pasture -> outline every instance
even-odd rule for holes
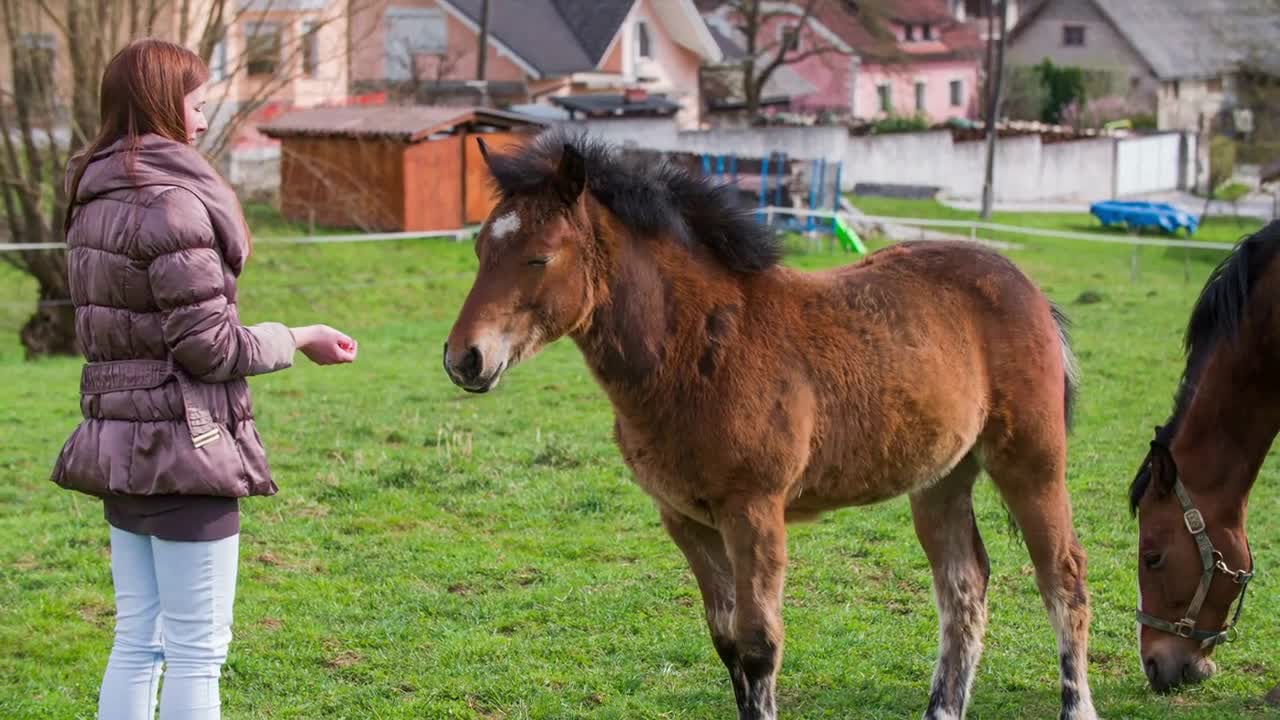
[[[567,339],[510,373],[490,396],[465,396],[441,370],[441,346],[469,285],[475,262],[469,243],[416,240],[356,245],[259,246],[242,281],[243,320],[333,324],[361,341],[357,364],[332,370],[308,365],[252,381],[259,422],[281,493],[244,502],[235,634],[223,682],[224,718],[725,718],[734,712],[728,678],[709,641],[693,577],[612,445],[610,407]],[[1254,488],[1250,535],[1259,570],[1243,616],[1241,641],[1218,649],[1219,675],[1203,685],[1162,698],[1146,690],[1135,648],[1136,525],[1127,513],[1126,490],[1156,425],[1166,419],[1181,368],[1181,334],[1197,293],[1220,253],[1142,249],[1138,281],[1131,283],[1128,247],[1012,237],[1026,246],[1008,254],[1068,312],[1084,378],[1069,458],[1069,484],[1093,602],[1089,668],[1095,703],[1103,718],[1279,717],[1259,700],[1280,678],[1280,586],[1270,570],[1280,565],[1279,472],[1273,458]],[[24,362],[15,338],[35,291],[26,280],[0,265],[0,665],[0,718],[90,718],[109,646],[113,611],[105,526],[99,502],[58,489],[46,479],[56,451],[77,421],[77,360]],[[916,718],[925,706],[937,641],[928,564],[915,538],[905,497],[791,527],[785,609],[787,641],[778,685],[781,718]],[[971,718],[1056,717],[1060,701],[1054,643],[1025,551],[1005,530],[1005,514],[988,482],[978,482],[976,510],[991,558],[990,622],[970,709]],[[1258,224],[1228,220],[1207,225],[1197,236],[1230,242]],[[810,269],[849,261],[851,255],[796,252],[786,262]],[[297,233],[258,210],[253,216],[257,237]],[[881,202],[863,208],[873,213],[943,211]],[[1039,219],[1046,223],[1090,223],[1079,217]],[[1086,290],[1100,295],[1099,302],[1075,302]]]

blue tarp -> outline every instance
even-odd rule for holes
[[[1198,227],[1198,219],[1193,215],[1180,210],[1170,204],[1139,201],[1104,201],[1091,204],[1090,211],[1104,225],[1123,224],[1135,229],[1158,228],[1168,233],[1177,233],[1181,228],[1186,228],[1188,235],[1193,234]]]

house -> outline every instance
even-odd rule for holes
[[[1131,99],[1138,99],[1154,110],[1161,130],[1207,131],[1212,127],[1231,128],[1237,103],[1236,86],[1242,65],[1257,60],[1268,73],[1278,70],[1273,48],[1280,43],[1280,15],[1264,0],[1126,0],[1122,3],[1104,0],[1042,0],[1009,35],[1008,58],[1011,65],[1034,65],[1047,58],[1056,64],[1114,73],[1122,77]]]
[[[984,45],[972,27],[956,18],[947,0],[909,0],[886,5],[887,15],[879,27],[869,29],[848,0],[827,0],[816,5],[811,16],[805,19],[805,7],[798,3],[765,2],[766,15],[757,33],[756,46],[763,52],[776,51],[782,41],[791,44],[790,54],[797,59],[784,65],[817,90],[789,101],[791,110],[810,113],[830,112],[862,119],[875,119],[895,115],[922,115],[935,122],[972,115],[977,111],[976,99]],[[747,46],[732,4],[708,1],[703,4],[708,25],[741,47]]]
[[[248,105],[276,102],[308,107],[347,96],[348,68],[346,57],[348,0],[230,0],[221,15],[229,20],[225,28],[209,37],[218,41],[207,48],[211,79],[208,93],[211,124],[215,124]],[[39,88],[57,87],[57,97],[70,97],[73,63],[72,43],[88,42],[79,31],[69,38],[65,3],[50,5],[63,14],[52,18],[33,4],[19,4],[16,23],[19,28],[17,47],[9,49],[5,35],[0,33],[0,89],[13,93],[16,102],[28,102]],[[109,27],[84,29],[88,32],[101,32],[99,38],[112,52],[132,37],[148,35],[168,39],[199,51],[210,21],[217,16],[218,0],[192,0],[188,2],[154,4],[154,17],[147,26],[132,21],[121,3],[107,13]],[[14,60],[23,71],[14,73]]]
[[[649,97],[661,97],[680,106],[675,118],[682,127],[693,128],[700,124],[701,106],[697,78],[701,63],[720,61],[720,51],[690,0],[490,0],[488,44],[485,60],[485,81],[523,86],[527,101],[547,103],[554,97],[589,95],[613,96],[614,109],[622,110],[628,90],[643,90]],[[352,14],[352,36],[363,39],[353,45],[352,78],[361,87],[412,85],[466,84],[477,77],[482,0],[373,0]]]

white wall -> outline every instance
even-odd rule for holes
[[[595,121],[573,125],[618,143],[656,150],[762,157],[780,151],[797,160],[823,159],[842,162],[841,183],[846,192],[859,183],[935,186],[954,198],[980,198],[985,170],[985,141],[954,142],[949,131],[850,136],[842,127],[772,127],[679,132],[671,120],[640,119]],[[1002,138],[997,142],[994,173],[996,200],[1025,202],[1064,199],[1086,202],[1183,187],[1194,178],[1194,139],[1187,159],[1179,134],[1165,134],[1130,138],[1096,138],[1044,144],[1038,134]]]

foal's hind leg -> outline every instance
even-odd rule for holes
[[[660,514],[665,529],[685,556],[695,577],[702,595],[706,619],[714,646],[729,672],[740,717],[745,716],[748,698],[748,688],[745,675],[739,662],[733,633],[734,599],[734,578],[721,533],[668,508],[660,507]]]
[[[916,533],[932,567],[934,591],[939,619],[939,655],[933,677],[929,703],[924,715],[925,720],[953,720],[964,717],[970,688],[981,653],[987,618],[986,595],[989,573],[988,557],[977,527],[972,505],[972,489],[980,468],[972,456],[967,456],[951,474],[930,487],[911,496],[911,506]]]
[[[1056,437],[1037,445],[1007,441],[987,451],[986,468],[1000,491],[1022,533],[1036,572],[1037,584],[1057,638],[1062,690],[1061,720],[1094,720],[1097,716],[1093,706],[1087,676],[1087,650],[1090,615],[1089,599],[1085,583],[1086,557],[1073,530],[1071,509],[1065,482],[1065,433],[1059,431]]]

